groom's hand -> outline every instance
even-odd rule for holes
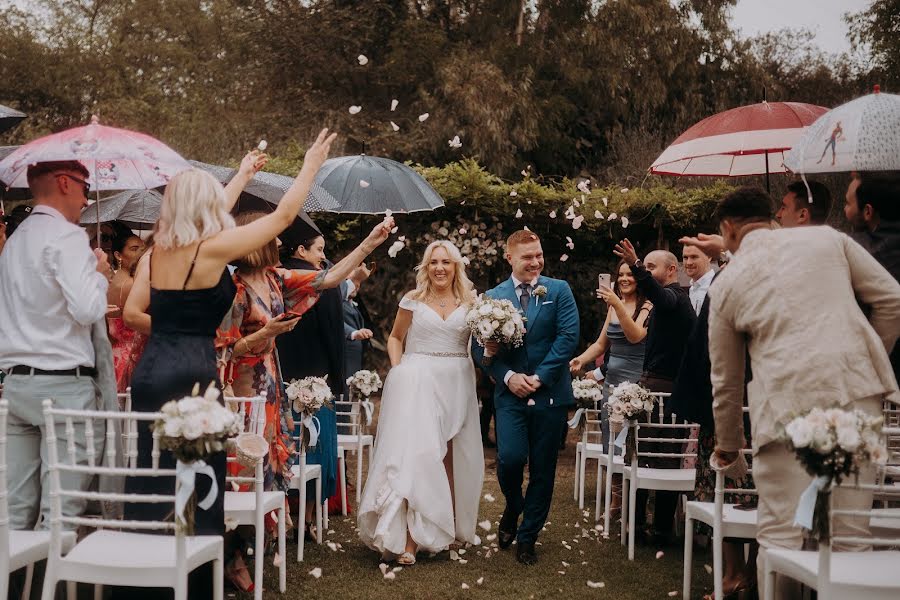
[[[525,398],[537,390],[537,386],[534,385],[531,378],[521,373],[517,373],[510,377],[507,383],[508,388],[519,398]]]
[[[488,341],[484,343],[485,356],[489,357],[492,356],[496,356],[499,352],[500,346],[499,342],[495,341]]]

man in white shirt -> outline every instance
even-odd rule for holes
[[[705,298],[715,274],[711,267],[711,258],[696,247],[685,244],[683,249],[682,258],[684,271],[692,279],[689,291],[690,300],[696,314],[699,315]]]
[[[106,315],[109,265],[102,250],[91,252],[86,233],[77,225],[90,188],[87,169],[77,160],[37,163],[29,167],[27,177],[36,205],[31,215],[8,241],[0,259],[0,367],[7,375],[4,384],[4,399],[9,400],[8,455],[13,458],[8,465],[10,528],[15,529],[34,529],[40,512],[47,519],[49,511],[46,469],[41,457],[44,452],[44,420],[41,401],[50,398],[58,408],[93,409],[98,405],[94,349],[91,340],[91,326]],[[62,513],[69,516],[82,514],[86,501],[67,497],[62,499]],[[86,461],[86,444],[83,428],[78,428],[74,442],[80,459]],[[78,474],[60,473],[65,485],[79,483],[85,488],[90,480]],[[59,446],[65,449],[70,440],[63,424],[56,429]],[[102,442],[102,432],[94,438]]]

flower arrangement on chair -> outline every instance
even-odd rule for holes
[[[293,410],[302,415],[301,423],[309,432],[309,436],[301,436],[303,449],[316,446],[318,440],[319,426],[318,419],[314,416],[322,407],[328,405],[334,396],[327,382],[327,377],[307,377],[297,380],[292,380],[286,387],[286,394],[292,402]]]
[[[211,383],[202,397],[198,395],[199,385],[195,385],[191,396],[167,402],[161,409],[163,417],[153,423],[152,430],[160,435],[160,448],[171,452],[176,458],[176,478],[180,485],[176,492],[175,509],[176,525],[187,535],[192,535],[194,530],[195,503],[205,510],[211,506],[218,493],[215,474],[211,466],[204,461],[216,453],[225,450],[228,440],[241,432],[237,415],[218,402],[220,391]],[[198,502],[194,493],[196,474],[206,474],[213,482],[207,497]]]
[[[825,544],[830,538],[828,507],[832,488],[852,473],[858,476],[861,466],[867,463],[882,465],[887,461],[888,453],[881,435],[883,418],[871,416],[859,410],[829,409],[814,408],[809,411],[792,419],[785,425],[782,439],[788,443],[807,472],[815,478],[801,496],[795,516],[795,522],[811,532],[811,536]]]
[[[378,373],[370,370],[359,370],[347,380],[347,384],[351,392],[355,391],[362,395],[363,399],[360,401],[360,405],[365,412],[366,420],[366,426],[371,425],[374,409],[374,405],[369,397],[382,389],[383,383]]]
[[[572,381],[572,388],[577,407],[578,407],[574,415],[568,424],[571,429],[574,429],[583,423],[583,416],[586,409],[596,409],[599,403],[603,398],[602,386],[596,381],[592,379],[581,378],[577,378]]]
[[[640,418],[648,420],[655,405],[656,399],[649,390],[636,383],[625,382],[614,387],[607,404],[611,432],[620,431],[615,441],[616,446],[625,448],[624,459],[627,464],[636,450],[636,441],[634,435],[629,435],[629,429],[633,428]]]

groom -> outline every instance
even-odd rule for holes
[[[575,352],[579,335],[579,317],[573,294],[566,282],[540,276],[545,261],[539,237],[531,231],[520,230],[508,237],[505,256],[512,268],[512,277],[486,293],[490,298],[511,300],[526,317],[526,333],[524,345],[518,348],[502,347],[492,342],[483,347],[473,342],[473,357],[495,381],[496,432],[498,451],[498,480],[506,499],[506,507],[499,525],[499,546],[505,549],[517,539],[517,559],[528,566],[536,562],[535,543],[548,515],[553,490],[560,437],[564,428],[568,409],[574,402],[568,364]],[[529,484],[524,496],[522,490],[525,462],[529,463]]]

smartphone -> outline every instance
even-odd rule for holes
[[[607,273],[602,273],[598,275],[598,284],[600,289],[604,288],[612,289],[611,280],[611,275]]]

